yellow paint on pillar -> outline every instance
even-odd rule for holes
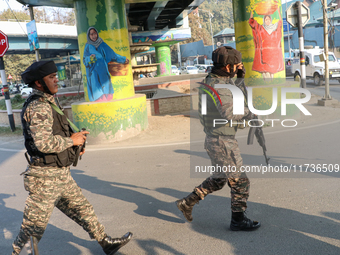
[[[145,102],[146,98],[145,94],[138,94],[130,98],[106,102],[85,102],[72,104],[73,119],[76,125],[80,128],[84,127],[91,132],[91,137],[100,137],[112,141],[119,140],[116,136],[120,134],[120,131],[132,130],[132,129],[139,132],[147,128],[147,110]],[[128,137],[124,136],[124,140]]]

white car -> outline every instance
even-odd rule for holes
[[[181,67],[180,74],[198,74],[198,68],[194,66],[188,66],[184,67]]]
[[[178,69],[175,65],[171,65],[172,74],[179,75],[180,73]]]
[[[211,71],[211,68],[214,66],[210,65],[203,65],[199,66],[198,74],[199,73],[207,73]],[[210,70],[209,68],[210,71],[206,70],[210,67]]]
[[[320,48],[317,46],[313,47],[309,47],[305,46],[305,66],[306,64],[305,71],[306,79],[313,79],[315,85],[320,86],[323,82],[325,78],[325,63],[323,59],[324,53],[324,49]],[[329,51],[328,56],[329,80],[338,80],[340,83],[340,65],[336,58],[334,53]],[[301,79],[300,62],[299,49],[294,49],[296,50],[292,50],[293,56],[291,63],[291,70],[294,76],[294,79],[299,80]]]
[[[31,94],[32,92],[32,88],[27,86],[24,86],[21,90],[21,96],[27,96]]]

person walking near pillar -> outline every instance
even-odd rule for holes
[[[246,217],[245,212],[249,195],[250,182],[245,173],[239,171],[243,163],[235,135],[238,128],[242,128],[242,124],[237,126],[229,126],[230,121],[239,122],[252,119],[253,114],[249,111],[245,98],[245,104],[244,109],[245,115],[233,115],[233,97],[231,91],[225,88],[215,88],[215,84],[231,84],[236,86],[243,91],[246,99],[246,89],[243,81],[245,70],[241,61],[241,53],[230,47],[227,46],[216,49],[212,54],[212,58],[214,66],[211,72],[205,79],[200,89],[199,108],[200,110],[202,105],[201,99],[203,91],[208,90],[211,95],[216,91],[221,101],[213,99],[207,95],[207,112],[204,116],[199,109],[199,112],[200,120],[206,134],[205,143],[205,148],[211,160],[212,165],[216,169],[225,167],[229,169],[235,168],[238,171],[232,172],[217,171],[198,186],[186,197],[176,201],[176,205],[190,223],[193,219],[192,212],[194,205],[205,198],[208,194],[221,189],[227,184],[231,189],[231,205],[232,217],[230,225],[230,229],[234,231],[245,230],[254,230],[260,227],[260,222],[250,220]],[[219,125],[213,126],[213,119],[224,119],[228,120],[228,124]],[[235,82],[232,79],[236,74],[238,78]]]

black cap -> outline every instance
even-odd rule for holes
[[[219,64],[223,66],[227,66],[229,64],[233,65],[238,64],[242,62],[242,56],[241,52],[238,51],[229,46],[225,46],[218,48],[212,52],[212,60],[214,63],[215,64]]]
[[[23,80],[26,84],[31,84],[36,81],[41,79],[46,76],[52,73],[56,73],[57,72],[57,68],[54,62],[55,61],[40,61],[34,63],[30,66],[23,72],[21,76]]]

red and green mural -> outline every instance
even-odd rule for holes
[[[254,85],[280,83],[285,76],[284,63],[284,46],[282,27],[282,15],[281,2],[272,0],[243,0],[239,1],[233,1],[234,18],[235,28],[235,37],[237,50],[241,51],[243,62],[247,71],[246,75],[247,85]]]

